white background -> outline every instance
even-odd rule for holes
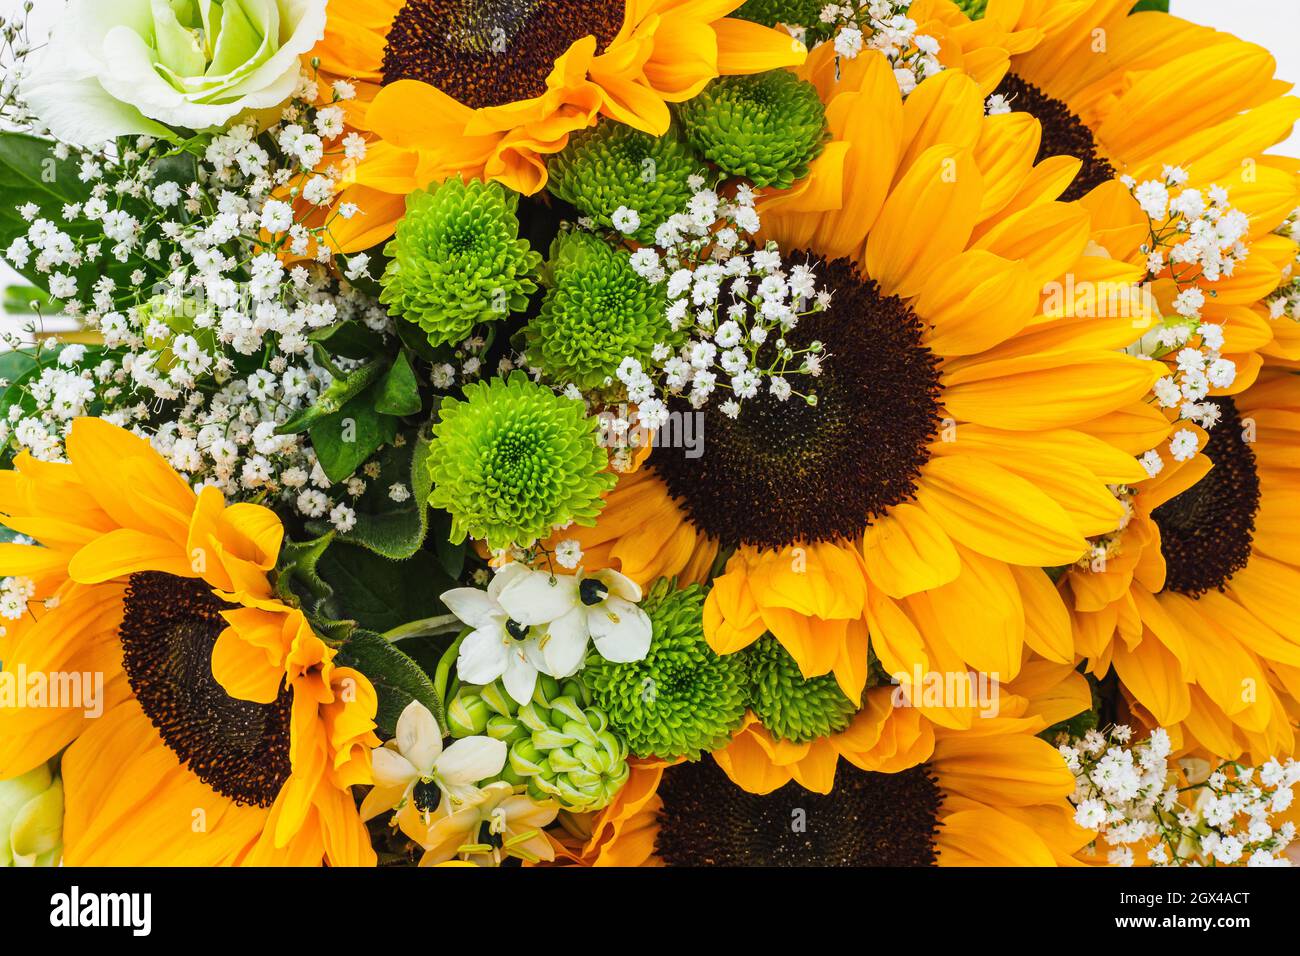
[[[1294,83],[1300,83],[1300,3],[1295,0],[1172,0],[1171,12],[1189,20],[1229,32],[1269,49],[1277,60],[1279,77]],[[63,0],[35,0],[35,6],[28,18],[33,42],[39,42],[57,20],[64,6]],[[1300,154],[1300,132],[1293,132],[1291,138],[1271,151],[1295,156]],[[10,18],[22,8],[22,0],[0,0],[0,15]],[[0,290],[17,278],[9,267],[0,262]],[[344,3],[348,0],[333,0]]]

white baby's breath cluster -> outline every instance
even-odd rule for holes
[[[1076,566],[1096,572],[1105,572],[1109,561],[1121,553],[1124,533],[1129,526],[1135,513],[1135,499],[1139,489],[1124,484],[1108,485],[1108,489],[1122,507],[1123,511],[1115,529],[1108,534],[1089,537],[1089,550],[1076,561]],[[1156,454],[1157,462],[1160,457]]]
[[[864,2],[825,5],[820,12],[820,23],[834,31],[831,41],[838,56],[854,60],[864,49],[882,52],[891,65],[901,93],[905,96],[912,92],[921,81],[942,71],[944,67],[938,58],[940,44],[934,37],[917,33],[917,23],[907,16],[910,0],[873,0]]]
[[[1174,373],[1159,380],[1152,391],[1163,408],[1177,408],[1181,419],[1194,421],[1211,430],[1220,418],[1216,404],[1204,401],[1212,388],[1228,388],[1236,379],[1236,364],[1220,354],[1225,340],[1222,324],[1201,321],[1201,312],[1207,297],[1216,295],[1211,286],[1224,275],[1231,275],[1247,254],[1248,216],[1228,205],[1228,190],[1213,184],[1206,194],[1197,189],[1183,188],[1189,174],[1180,168],[1165,166],[1162,180],[1149,180],[1139,184],[1130,177],[1122,177],[1149,221],[1149,237],[1140,250],[1147,255],[1147,277],[1172,279],[1177,291],[1172,303],[1177,316],[1168,318],[1144,336],[1131,351],[1155,359],[1174,354]],[[1196,452],[1193,433],[1185,430],[1174,436],[1170,450],[1176,460],[1185,460]]]
[[[1270,818],[1289,809],[1295,784],[1300,783],[1300,762],[1271,760],[1258,768],[1231,761],[1213,767],[1203,759],[1185,758],[1170,765],[1171,742],[1167,733],[1157,727],[1148,737],[1136,741],[1130,727],[1119,725],[1061,743],[1059,749],[1077,782],[1074,794],[1075,820],[1082,827],[1095,830],[1109,848],[1108,863],[1131,867],[1140,851],[1151,865],[1219,866],[1224,865],[1289,866],[1282,853],[1295,837],[1295,827],[1289,821],[1275,827]]]
[[[1281,283],[1272,297],[1267,300],[1268,316],[1275,321],[1284,318],[1300,323],[1300,262],[1300,255],[1295,259],[1284,267]],[[1296,208],[1275,232],[1300,243],[1300,208]]]
[[[36,595],[36,585],[30,578],[19,576],[11,576],[0,579],[0,618],[11,621],[21,619],[27,615],[29,603]],[[0,637],[5,632],[0,627]]]
[[[1149,221],[1149,239],[1139,248],[1147,258],[1147,273],[1150,278],[1169,276],[1180,290],[1173,303],[1176,313],[1189,319],[1198,319],[1207,294],[1204,285],[1216,283],[1222,276],[1232,276],[1236,266],[1248,256],[1249,216],[1229,205],[1228,189],[1214,184],[1205,191],[1184,186],[1189,176],[1186,170],[1168,165],[1163,168],[1162,179],[1138,183],[1130,176],[1120,177]]]
[[[16,210],[30,225],[4,252],[7,261],[47,277],[52,308],[79,319],[85,329],[98,332],[103,344],[64,344],[42,334],[40,309],[26,332],[38,342],[28,350],[34,365],[18,382],[6,382],[8,419],[0,423],[0,444],[44,460],[59,460],[72,419],[90,413],[142,434],[195,486],[214,485],[232,499],[280,498],[306,517],[327,518],[341,531],[350,528],[356,516],[344,499],[359,494],[364,482],[333,488],[303,435],[279,435],[275,431],[354,364],[343,358],[325,362],[312,339],[345,321],[356,320],[382,336],[392,333],[385,309],[353,285],[365,275],[365,256],[337,262],[323,238],[333,222],[309,220],[316,205],[332,202],[339,170],[359,156],[358,145],[343,135],[341,99],[354,91],[337,88],[329,105],[316,106],[317,83],[306,71],[293,98],[264,136],[249,124],[174,144],[144,137],[94,150],[76,150],[59,142],[50,149],[53,161],[73,164],[90,197],[55,209],[27,202]],[[43,133],[6,84],[4,118]],[[6,345],[20,347],[20,336],[9,335]],[[333,216],[356,214],[344,204]],[[349,278],[335,279],[331,266]]]
[[[1172,281],[1177,291],[1171,303],[1176,314],[1165,318],[1127,350],[1132,354],[1146,358],[1172,361],[1171,371],[1153,385],[1154,401],[1163,408],[1177,409],[1180,420],[1195,422],[1208,431],[1216,426],[1222,413],[1216,403],[1207,400],[1211,390],[1229,388],[1237,378],[1236,363],[1220,354],[1224,346],[1224,327],[1219,323],[1202,319],[1201,311],[1208,297],[1214,297],[1213,285],[1223,276],[1230,276],[1247,255],[1248,216],[1228,204],[1228,190],[1213,184],[1206,192],[1185,186],[1189,173],[1178,167],[1164,166],[1161,179],[1138,183],[1130,177],[1121,177],[1148,219],[1148,239],[1140,248],[1147,257],[1147,279]],[[1173,435],[1166,450],[1177,462],[1192,458],[1199,447],[1195,432],[1183,427]],[[1141,458],[1149,474],[1157,474],[1164,465],[1160,449],[1152,449]]]
[[[794,398],[816,404],[816,395],[798,392],[789,380],[794,376],[819,377],[826,354],[818,340],[801,349],[788,344],[785,338],[804,317],[830,308],[831,292],[819,288],[813,265],[786,262],[773,242],[757,248],[753,238],[760,225],[753,189],[742,183],[728,199],[697,179],[687,211],[674,216],[657,228],[654,246],[645,246],[632,254],[632,266],[648,283],[666,285],[668,322],[673,331],[686,330],[689,337],[677,350],[664,343],[655,344],[649,369],[632,356],[624,359],[617,372],[630,404],[637,406],[634,424],[654,430],[669,420],[668,398],[685,395],[693,409],[701,409],[720,393],[726,395],[719,408],[731,418],[739,416],[743,402],[765,392],[782,402]]]

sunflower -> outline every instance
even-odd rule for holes
[[[1070,569],[1061,586],[1072,611],[1078,650],[1098,677],[1113,667],[1146,723],[1167,727],[1184,748],[1231,759],[1248,752],[1256,761],[1295,751],[1294,724],[1300,711],[1300,631],[1292,602],[1300,586],[1300,551],[1294,539],[1300,508],[1295,489],[1300,465],[1300,380],[1288,371],[1266,370],[1254,386],[1239,396],[1216,399],[1222,419],[1209,434],[1194,429],[1201,450],[1182,461],[1166,460],[1157,475],[1125,491],[1128,513],[1123,529],[1098,542],[1094,557]]]
[[[1211,282],[1202,274],[1182,275],[1176,284],[1169,262],[1154,271],[1151,291],[1164,314],[1172,314],[1175,295],[1191,286],[1207,296],[1200,320],[1222,328],[1224,342],[1217,350],[1236,367],[1235,382],[1213,394],[1231,394],[1249,387],[1267,354],[1300,360],[1300,336],[1285,323],[1273,322],[1258,300],[1274,289],[1295,252],[1295,242],[1272,233],[1300,201],[1292,162],[1262,155],[1265,149],[1285,139],[1300,114],[1300,98],[1285,95],[1291,86],[1275,78],[1275,61],[1265,48],[1155,10],[1131,15],[1129,0],[991,0],[982,18],[973,22],[947,0],[917,0],[909,10],[925,32],[955,41],[952,63],[978,54],[990,60],[1003,48],[1014,47],[1009,65],[993,91],[1014,110],[1028,112],[1043,124],[1038,158],[1067,184],[1063,198],[1080,199],[1094,216],[1094,242],[1114,258],[1141,265],[1151,252],[1144,217],[1120,177],[1134,181],[1163,180],[1169,168],[1187,173],[1185,188],[1205,192],[1218,185],[1227,189],[1231,206],[1249,216],[1249,231],[1242,239],[1250,254],[1237,270]],[[1199,334],[1188,344],[1201,347]]]
[[[827,785],[814,788],[798,776],[776,774],[764,787],[737,786],[735,754],[719,753],[716,760],[667,767],[657,793],[661,801],[655,846],[658,857],[668,865],[738,865],[1037,866],[1072,865],[1074,854],[1090,841],[1092,833],[1075,825],[1068,800],[1075,782],[1057,749],[1035,735],[1051,722],[1089,705],[1084,679],[1059,665],[1043,665],[1028,677],[1036,699],[1008,695],[1003,715],[984,718],[968,730],[930,729],[922,723],[907,723],[907,709],[890,710],[888,688],[871,690],[865,714],[880,742],[858,757],[830,763]]]
[[[752,710],[727,746],[712,755],[735,784],[752,793],[766,794],[792,781],[815,793],[831,793],[840,758],[864,771],[895,773],[915,766],[929,758],[943,730],[922,712],[920,693],[908,698],[901,687],[878,686],[867,689],[862,706],[844,730],[804,741],[785,739],[770,731]],[[1087,682],[1069,665],[1034,659],[1025,664],[1016,680],[1004,686],[987,686],[984,699],[975,677],[958,692],[968,694],[970,710],[978,712],[970,726],[982,726],[991,713],[1038,722],[1038,731],[1062,722],[1091,707],[1092,701]]]
[[[1146,325],[1144,316],[1097,318],[1042,314],[1040,289],[1067,271],[1126,288],[1138,270],[1084,254],[1090,231],[1089,213],[1077,204],[1056,202],[1035,175],[1037,124],[1026,116],[985,116],[977,83],[954,69],[929,78],[904,103],[886,59],[875,51],[838,64],[827,46],[813,52],[803,71],[824,99],[832,137],[806,180],[763,198],[762,226],[792,261],[808,261],[833,296],[829,312],[803,319],[787,338],[796,349],[815,337],[830,355],[816,384],[818,404],[749,399],[739,420],[706,408],[702,457],[657,448],[637,476],[619,481],[590,535],[627,574],[696,575],[715,545],[728,556],[705,605],[705,633],[717,653],[735,653],[770,632],[796,660],[805,678],[833,672],[846,697],[859,701],[867,678],[868,641],[887,673],[977,670],[1015,677],[1026,645],[1057,663],[1073,663],[1069,621],[1040,567],[1072,562],[1085,552],[1090,529],[1113,528],[1122,512],[1106,485],[1142,477],[1135,458],[1150,416],[1127,411],[1159,377],[1155,364],[1118,353]],[[970,715],[937,710],[935,720],[968,727]]]
[[[324,82],[334,77],[356,82],[358,96],[347,107],[350,125],[370,137],[366,155],[349,174],[338,202],[357,202],[366,215],[333,221],[332,238],[344,252],[362,249],[390,236],[407,193],[455,174],[498,181],[529,196],[546,183],[545,157],[563,150],[571,134],[605,118],[658,136],[666,132],[671,121],[667,104],[688,100],[718,75],[754,73],[800,63],[806,52],[789,34],[728,16],[742,0],[353,0],[330,11],[324,38],[311,55],[319,58]]]
[[[29,673],[103,675],[102,717],[92,718],[82,706],[0,709],[0,779],[21,775],[61,751],[65,795],[64,860],[70,865],[372,864],[376,861],[349,787],[369,782],[377,698],[365,675],[334,663],[336,651],[315,635],[301,612],[274,599],[269,582],[284,532],[274,512],[253,504],[226,505],[217,489],[206,487],[197,496],[145,441],[101,419],[81,418],[73,421],[66,443],[69,463],[47,463],[21,452],[12,471],[0,472],[0,513],[6,526],[40,544],[0,544],[0,573],[22,582],[30,600],[0,641],[5,668]]]

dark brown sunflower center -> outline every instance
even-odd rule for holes
[[[816,794],[792,782],[767,795],[756,795],[737,788],[712,759],[672,767],[665,772],[659,791],[664,803],[660,816],[656,850],[667,864],[683,866],[932,866],[936,859],[934,840],[942,793],[924,766],[892,774],[864,772],[841,760],[831,795]]]
[[[1014,110],[1028,113],[1040,121],[1042,136],[1036,162],[1055,155],[1067,155],[1079,159],[1083,164],[1078,174],[1060,198],[1063,202],[1076,200],[1116,176],[1116,171],[1102,155],[1091,130],[1064,102],[1049,96],[1042,90],[1016,74],[1008,72],[994,93],[1005,96]]]
[[[745,401],[738,419],[728,418],[714,401],[704,413],[704,454],[691,458],[672,448],[659,449],[649,461],[696,525],[727,544],[744,543],[773,549],[799,541],[822,541],[856,537],[878,516],[914,495],[915,483],[940,425],[937,358],[921,342],[922,324],[900,298],[883,296],[874,282],[863,280],[849,260],[827,261],[810,257],[821,285],[834,291],[830,312],[805,317],[785,339],[792,348],[803,349],[816,339],[826,346],[821,377],[799,376],[798,384],[816,391],[815,407],[794,395],[782,401],[765,392]],[[676,410],[693,413],[684,401]]]
[[[1204,452],[1214,464],[1212,470],[1195,485],[1151,512],[1161,532],[1161,547],[1167,568],[1165,589],[1192,596],[1223,588],[1232,575],[1246,566],[1251,554],[1255,518],[1260,502],[1260,487],[1254,452],[1246,440],[1241,418],[1231,398],[1212,399],[1222,411],[1218,424],[1211,430]]]
[[[387,39],[382,66],[385,84],[401,79],[416,79],[434,86],[471,108],[496,106],[540,96],[556,60],[577,40],[594,34],[598,53],[616,36],[622,25],[626,0],[408,0],[397,14]]]
[[[212,647],[226,625],[219,613],[227,608],[201,580],[187,579],[159,572],[142,572],[131,575],[126,593],[124,618],[120,633],[126,674],[139,703],[167,746],[185,766],[214,791],[238,803],[269,807],[290,775],[289,747],[291,694],[284,688],[275,702],[265,705],[230,697],[212,675]]]

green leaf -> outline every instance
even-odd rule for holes
[[[353,398],[337,413],[320,419],[309,427],[309,435],[320,465],[326,476],[336,483],[347,479],[382,446],[393,441],[397,434],[398,424],[395,418],[380,414],[375,408],[374,386]]]
[[[52,152],[53,143],[27,134],[4,131],[0,133],[0,227],[0,250],[6,249],[15,238],[26,235],[31,225],[18,213],[18,208],[30,202],[38,205],[46,218],[57,219],[63,205],[81,202],[90,196],[89,186],[80,182],[78,164],[70,158],[59,161]],[[15,270],[41,288],[47,287],[48,275],[36,272],[34,253],[26,265]],[[81,271],[94,274],[93,269]]]
[[[432,712],[440,727],[446,726],[441,703],[429,677],[416,662],[378,634],[358,629],[336,657],[338,663],[355,668],[367,677],[375,688],[378,695],[378,707],[376,722],[381,730],[389,736],[395,735],[397,722],[401,713],[412,700],[418,700]]]
[[[378,379],[384,369],[383,362],[375,361],[362,366],[340,377],[336,377],[311,406],[300,411],[276,429],[277,434],[297,434],[308,430],[315,424],[339,412],[353,399]]]
[[[401,350],[381,382],[376,405],[377,410],[381,413],[396,416],[405,416],[417,414],[423,407],[419,392],[419,384],[406,352]]]
[[[430,444],[427,439],[410,436],[404,446],[390,445],[375,459],[380,468],[379,478],[368,480],[366,491],[355,501],[356,523],[351,530],[340,535],[340,540],[361,546],[389,559],[403,560],[415,554],[424,544],[428,531],[428,499],[431,489],[432,477],[428,467]],[[389,494],[390,487],[400,481],[412,493],[404,502],[394,502]],[[313,530],[327,530],[323,522],[312,522]]]
[[[399,338],[403,344],[417,356],[432,364],[439,364],[448,360],[451,353],[446,347],[436,348],[429,342],[427,335],[421,328],[413,323],[403,320],[396,320],[395,327]]]
[[[349,320],[312,333],[308,337],[310,341],[323,345],[331,355],[361,360],[376,357],[385,353],[385,343],[382,336],[358,320]]]
[[[38,364],[30,349],[19,349],[0,353],[0,378],[7,382],[11,386],[17,383],[28,373],[36,369]]]
[[[1130,12],[1135,13],[1145,11],[1159,11],[1168,13],[1170,8],[1170,0],[1139,0]]]
[[[451,517],[446,511],[438,510],[434,512],[432,540],[439,563],[451,578],[459,579],[463,573],[466,557],[467,539],[454,544],[450,541],[451,531]]]
[[[335,532],[329,531],[314,539],[306,542],[284,541],[277,562],[275,572],[275,595],[285,601],[297,604],[310,614],[318,614],[325,610],[325,605],[333,596],[333,588],[317,573],[320,559],[335,537]]]
[[[51,308],[51,299],[45,291],[35,286],[27,285],[11,285],[5,288],[3,301],[0,310],[11,315],[28,315],[33,314],[32,305],[38,305],[44,310]]]
[[[446,613],[438,597],[456,583],[446,576],[431,553],[420,551],[406,561],[391,561],[361,547],[337,542],[321,556],[316,566],[317,572],[333,589],[335,605],[343,617],[356,621],[364,629],[382,633],[407,622]]]

